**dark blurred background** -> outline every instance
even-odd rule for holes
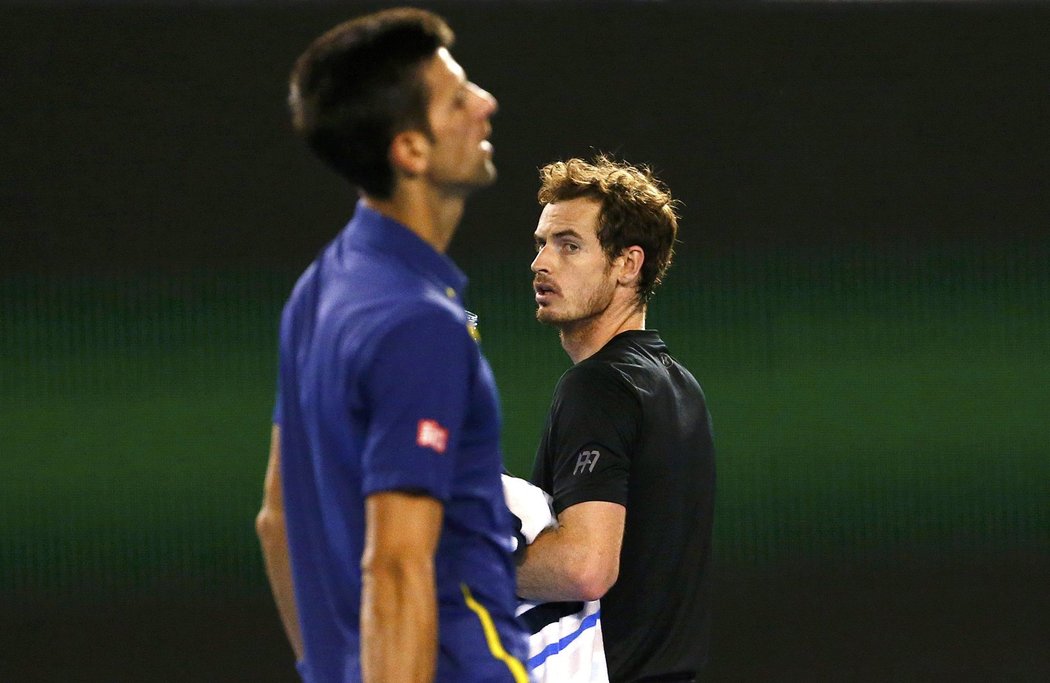
[[[568,364],[553,332],[534,324],[529,279],[538,166],[554,159],[603,151],[653,167],[684,203],[678,260],[648,317],[705,386],[715,422],[719,464],[713,681],[1050,680],[1050,391],[1050,5],[1025,3],[769,3],[462,1],[422,3],[448,17],[459,36],[456,57],[501,103],[493,138],[501,181],[473,198],[451,252],[472,278],[469,293],[502,392],[507,466],[527,475],[552,387]],[[253,528],[266,461],[279,308],[297,274],[348,219],[353,195],[292,138],[284,106],[286,74],[313,36],[377,3],[274,2],[5,2],[0,8],[0,665],[0,681],[295,681],[291,655],[268,594]]]

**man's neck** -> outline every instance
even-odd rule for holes
[[[466,197],[458,196],[440,195],[433,188],[407,187],[402,184],[389,199],[378,199],[371,197],[364,197],[365,204],[374,210],[401,223],[440,253],[445,253],[462,217]]]
[[[562,346],[574,364],[578,363],[594,354],[621,332],[645,329],[646,306],[638,306],[634,300],[617,306],[615,304],[595,317],[572,324],[560,327],[559,334]]]

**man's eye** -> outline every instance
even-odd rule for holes
[[[569,242],[564,244],[563,250],[569,253],[574,253],[578,251],[579,247],[577,244]]]

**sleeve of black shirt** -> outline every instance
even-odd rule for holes
[[[585,362],[570,369],[559,382],[551,408],[548,434],[540,456],[548,459],[548,470],[552,476],[552,493],[556,515],[576,503],[590,501],[605,501],[626,505],[632,448],[639,430],[641,407],[631,384],[621,372],[611,365]]]

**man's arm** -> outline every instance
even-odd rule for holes
[[[267,574],[273,596],[288,639],[298,660],[303,659],[304,651],[292,581],[291,565],[285,520],[280,465],[281,450],[280,445],[280,427],[275,424],[272,428],[269,460],[264,483],[264,491],[262,507],[256,518],[256,529],[261,545]]]
[[[437,648],[437,606],[434,561],[443,519],[442,502],[430,496],[393,491],[371,494],[366,500],[366,543],[362,559],[361,660],[363,679],[366,683],[398,680],[412,683],[432,681],[435,671]]]
[[[543,532],[526,549],[517,571],[517,592],[523,598],[536,601],[586,601],[600,599],[616,582],[618,575],[626,509],[622,505],[601,501],[588,501],[571,506],[558,515],[558,527]]]

